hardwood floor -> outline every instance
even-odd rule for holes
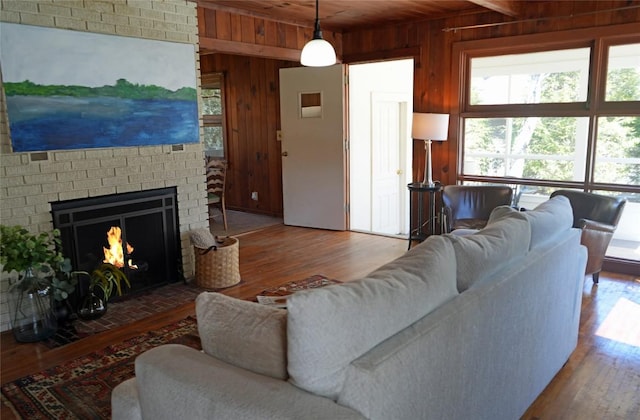
[[[610,273],[601,273],[599,285],[594,286],[589,275],[585,281],[584,286],[578,346],[567,363],[524,415],[522,419],[640,419],[640,277],[627,276]]]
[[[590,278],[585,280],[579,343],[569,361],[524,415],[522,419],[625,419],[640,418],[640,306],[640,278],[609,273],[601,273],[599,286],[593,286]],[[242,299],[251,298],[267,287],[317,274],[345,281],[354,280],[404,253],[408,244],[405,240],[352,232],[337,232],[276,225],[260,231],[240,236],[240,265],[242,282],[221,292]],[[194,303],[188,303],[172,311],[158,314],[127,326],[91,336],[59,348],[49,349],[41,344],[17,344],[10,333],[3,333],[0,338],[1,383],[5,383],[99,349],[115,341],[120,341],[163,326],[194,314]],[[0,415],[2,419],[16,418],[9,409],[3,406]]]

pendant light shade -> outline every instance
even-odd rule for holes
[[[316,0],[316,15],[313,39],[305,45],[301,53],[300,61],[303,66],[320,67],[330,66],[336,63],[336,56],[334,48],[330,43],[323,39],[319,21],[318,4],[319,0]]]
[[[314,38],[305,45],[302,51],[300,60],[302,65],[313,67],[323,67],[332,65],[336,63],[336,54],[331,44],[322,38]]]

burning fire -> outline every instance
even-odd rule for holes
[[[107,233],[107,239],[109,244],[109,248],[103,247],[104,255],[104,262],[109,263],[119,268],[124,267],[124,259],[122,241],[121,232],[121,228],[113,225]],[[130,244],[126,243],[127,254],[130,254],[135,250]],[[137,268],[130,258],[128,261],[128,267],[133,268]]]

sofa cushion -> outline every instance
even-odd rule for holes
[[[488,225],[498,222],[500,220],[507,218],[515,218],[523,220],[527,220],[523,213],[512,207],[507,205],[499,206],[493,209],[489,217],[487,224]]]
[[[196,299],[196,311],[198,330],[204,352],[230,364],[261,374],[280,379],[287,379],[286,310],[237,299],[219,293],[203,292]]]
[[[533,210],[521,212],[531,224],[531,239],[530,250],[538,247],[551,240],[560,233],[572,227],[573,223],[573,214],[571,204],[567,197],[558,195],[540,204]]]
[[[336,399],[342,387],[346,368],[351,362],[378,344],[421,318],[443,303],[457,295],[455,256],[452,245],[441,236],[431,236],[421,244],[362,279],[324,288],[298,292],[288,298],[288,369],[291,383],[312,393]]]
[[[486,227],[474,234],[465,236],[459,236],[448,234],[443,236],[451,241],[455,250],[457,265],[457,286],[460,293],[468,289],[473,283],[484,279],[499,271],[517,258],[523,256],[528,252],[531,234],[528,221],[515,215],[507,216],[498,213],[492,220],[491,216]]]
[[[464,236],[473,234],[478,232],[480,230],[478,229],[470,229],[464,228],[462,229],[456,229],[450,232],[451,235],[460,236]]]

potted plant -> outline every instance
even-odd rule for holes
[[[52,281],[57,270],[65,260],[60,250],[60,232],[56,230],[35,234],[30,233],[27,229],[21,226],[10,226],[0,225],[0,263],[3,276],[9,283],[9,296],[10,324],[16,340],[22,342],[30,342],[37,341],[47,338],[55,332],[57,328],[56,316],[53,311],[53,302],[54,290],[52,286]]]
[[[65,258],[63,262],[59,265],[59,269],[55,271],[51,281],[51,286],[53,291],[54,307],[57,318],[59,324],[68,322],[71,318],[75,311],[76,304],[72,304],[70,300],[72,294],[75,293],[78,282],[77,278],[80,272],[72,271],[72,266],[69,259]]]
[[[77,275],[80,273],[72,271],[70,260],[67,258],[60,264],[59,269],[54,275],[51,286],[52,285],[54,296],[54,300],[58,302],[64,302],[69,298],[71,294],[75,292],[77,283]]]
[[[87,294],[78,310],[78,315],[84,319],[93,319],[101,317],[107,311],[107,302],[115,290],[120,297],[122,294],[123,283],[130,287],[130,283],[124,272],[114,265],[105,262],[90,273],[86,272],[75,272],[89,278],[89,289]]]

